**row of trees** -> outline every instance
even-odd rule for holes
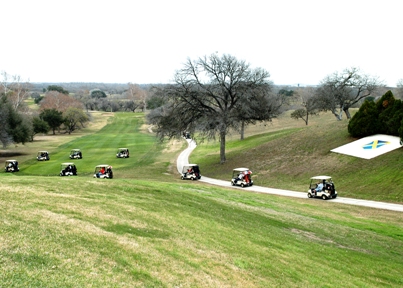
[[[292,112],[291,117],[297,119],[303,119],[308,126],[309,116],[316,115],[320,112],[325,111],[331,111],[337,120],[342,120],[343,112],[347,119],[351,119],[350,108],[360,104],[367,98],[376,96],[380,91],[384,90],[385,84],[376,77],[364,74],[356,67],[346,69],[341,72],[336,72],[325,77],[317,87],[299,88],[297,92],[300,102],[300,106]]]
[[[29,110],[25,102],[30,95],[31,86],[29,82],[21,80],[20,76],[11,76],[5,72],[2,72],[2,79],[0,87],[0,141],[4,149],[11,143],[25,143],[29,141],[33,141],[33,137],[38,133],[47,133],[51,128],[55,135],[55,129],[63,128],[66,133],[70,133],[82,127],[89,119],[88,115],[83,111],[83,104],[79,101],[68,95],[69,93],[61,87],[55,86],[49,86],[46,94],[40,102],[41,106],[39,112]]]
[[[99,89],[83,90],[77,90],[76,93],[71,93],[60,85],[49,85],[42,95],[37,92],[30,92],[33,86],[27,81],[23,81],[19,75],[10,75],[3,71],[1,73],[2,79],[0,79],[0,96],[1,100],[0,113],[0,138],[3,148],[12,143],[23,143],[33,140],[34,135],[52,130],[54,135],[58,129],[58,131],[62,130],[66,133],[70,133],[82,127],[89,119],[89,114],[83,111],[88,110],[123,111],[133,111],[146,108],[147,93],[136,84],[128,83],[127,88],[118,99],[112,99],[107,96],[105,92]],[[34,102],[39,105],[39,110],[29,110],[25,102],[29,96],[35,99]]]
[[[153,124],[158,136],[162,139],[176,137],[184,131],[198,132],[199,137],[209,139],[214,138],[218,135],[220,142],[220,163],[226,162],[225,151],[226,136],[231,129],[239,132],[242,138],[244,127],[249,124],[253,124],[259,121],[269,121],[287,108],[295,110],[291,113],[291,118],[302,119],[308,125],[309,117],[324,111],[331,111],[337,120],[341,120],[344,113],[347,119],[351,119],[350,108],[358,106],[366,99],[374,99],[386,86],[376,77],[362,73],[358,68],[353,67],[327,76],[315,87],[299,88],[295,90],[282,89],[277,92],[269,79],[269,73],[262,68],[252,69],[244,61],[240,61],[229,55],[220,56],[213,54],[208,57],[200,58],[194,61],[188,60],[182,69],[178,70],[174,77],[175,83],[171,85],[166,85],[156,90],[152,97],[157,105],[148,116],[149,123]],[[401,102],[388,100],[393,103],[393,108],[387,109],[377,118],[381,123],[374,127],[390,127],[385,130],[378,130],[395,136],[401,124]],[[403,79],[398,84],[397,91],[403,92]],[[353,119],[351,125],[360,122]],[[364,107],[376,104],[368,104],[366,101]],[[381,107],[377,104],[378,113]],[[394,112],[393,117],[388,114]]]
[[[396,99],[391,91],[387,91],[383,96],[376,101],[372,99],[367,99],[361,106],[357,113],[353,116],[348,125],[348,132],[354,137],[363,137],[378,134],[384,134],[398,136],[403,140],[403,103],[401,99]]]

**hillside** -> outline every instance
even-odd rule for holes
[[[118,113],[113,115],[101,113],[94,115],[95,122],[75,136],[48,137],[20,147],[10,147],[10,151],[18,151],[21,171],[15,174],[0,172],[0,183],[0,286],[5,287],[322,287],[401,287],[403,283],[401,273],[403,265],[403,213],[340,204],[330,201],[281,197],[206,185],[200,182],[180,180],[175,164],[176,156],[186,145],[182,139],[160,144],[147,129],[141,113]],[[325,141],[319,142],[302,141],[303,135],[311,135],[320,124],[329,129],[344,122],[330,123],[334,119],[320,118],[308,128],[286,118],[276,119],[272,125],[249,127],[248,135],[254,135],[243,141],[233,140],[228,143],[228,165],[219,165],[214,143],[199,145],[191,158],[198,157],[205,174],[227,178],[234,164],[261,165],[254,169],[257,182],[268,179],[271,186],[275,181],[271,171],[266,175],[258,167],[279,167],[277,185],[289,183],[283,180],[302,178],[300,159],[292,165],[282,164],[280,159],[291,159],[305,150],[304,158],[312,151],[326,158],[328,154]],[[71,148],[82,148],[84,159],[74,161],[78,168],[78,176],[58,177],[60,163],[66,161]],[[92,178],[94,164],[107,163],[114,166],[115,178],[110,180]],[[33,159],[39,147],[48,149],[51,153],[51,161],[39,162]],[[115,155],[117,147],[129,147],[131,158],[117,159]],[[326,142],[340,142],[344,131],[336,138],[334,129]],[[310,143],[300,149],[285,146],[290,141],[297,144]],[[265,149],[271,150],[270,158],[264,159],[270,154],[257,151]],[[338,159],[337,167],[343,167],[343,160]],[[305,186],[294,180],[293,185]]]
[[[330,150],[355,140],[348,135],[347,128],[348,120],[338,121],[329,113],[323,114],[317,117],[312,117],[308,126],[304,125],[302,120],[298,122],[289,117],[289,113],[284,113],[271,124],[250,127],[245,140],[241,141],[237,139],[240,135],[232,134],[232,140],[227,142],[227,162],[222,165],[219,164],[219,142],[208,142],[200,143],[191,156],[190,162],[198,163],[202,169],[202,174],[209,177],[225,180],[230,180],[232,169],[238,167],[249,167],[254,173],[254,181],[256,185],[299,191],[306,191],[309,185],[309,178],[316,175],[329,175],[333,177],[340,196],[398,203],[403,203],[403,192],[401,188],[403,184],[403,150],[399,149],[369,160],[357,158],[330,152]]]

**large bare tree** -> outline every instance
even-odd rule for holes
[[[324,78],[318,88],[316,95],[320,105],[323,110],[330,110],[338,120],[341,120],[343,112],[345,113],[347,118],[350,119],[351,117],[349,109],[353,105],[366,97],[371,96],[379,87],[383,87],[385,85],[376,77],[374,77],[361,73],[358,68],[352,67],[354,68],[348,68],[340,72],[336,72]]]
[[[220,142],[220,162],[224,163],[226,159],[225,152],[226,136],[230,129],[239,129],[241,122],[270,120],[278,111],[279,105],[271,91],[272,84],[269,80],[269,73],[261,68],[251,69],[249,64],[230,55],[219,56],[214,54],[192,61],[188,59],[183,68],[177,71],[174,77],[175,84],[165,86],[157,92],[166,99],[165,105],[152,111],[147,118],[154,125],[157,133],[162,139],[167,136],[171,138],[179,135],[186,130],[191,132],[198,131],[201,137],[214,138],[218,134]]]

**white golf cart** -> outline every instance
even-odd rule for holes
[[[338,196],[336,189],[335,191],[335,186],[330,176],[313,176],[315,177],[311,177],[311,180],[307,196],[309,197],[307,198],[316,198],[314,197],[322,198],[323,200],[335,198]]]
[[[181,179],[184,180],[197,180],[201,178],[200,170],[198,165],[196,164],[188,164],[183,166],[182,171]]]
[[[82,159],[83,157],[82,158],[82,153],[80,149],[72,149],[69,156],[70,159]]]
[[[17,172],[19,171],[18,162],[17,160],[6,160],[5,163],[5,172]]]
[[[50,159],[48,151],[38,151],[37,158],[38,161],[46,161],[50,160]]]
[[[98,165],[95,167],[94,176],[92,177],[96,178],[107,179],[112,179],[113,177],[113,175],[112,166],[105,164],[101,164],[103,165]]]
[[[77,174],[77,169],[74,163],[68,162],[64,163],[62,163],[61,166],[60,176],[76,176]]]
[[[127,148],[118,148],[118,150],[116,156],[118,158],[129,158],[129,149]]]
[[[233,171],[231,183],[232,186],[241,186],[242,188],[245,187],[251,186],[253,185],[253,181],[251,176],[252,172],[247,168],[234,168]]]

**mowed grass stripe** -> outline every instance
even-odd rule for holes
[[[154,135],[141,133],[140,128],[144,121],[144,115],[139,113],[116,113],[114,117],[109,119],[108,124],[96,133],[75,139],[58,147],[50,156],[51,160],[42,162],[32,159],[21,164],[21,174],[32,175],[59,175],[61,162],[74,162],[78,169],[78,174],[86,176],[92,174],[96,165],[103,164],[113,165],[114,169],[132,168],[145,158],[152,162],[154,154],[148,152],[153,149],[157,141]],[[116,159],[117,148],[124,147],[129,148],[130,154],[130,158],[126,159]],[[71,160],[69,156],[71,149],[79,148],[83,153],[83,159],[77,160]]]

